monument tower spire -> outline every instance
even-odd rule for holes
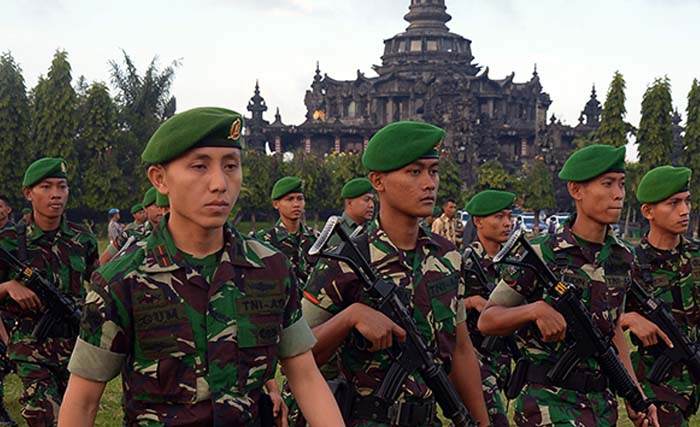
[[[448,27],[444,24],[451,20],[451,16],[446,12],[445,0],[411,0],[409,11],[403,18],[410,23],[406,30],[410,32],[416,30],[434,30],[445,32],[449,31]]]

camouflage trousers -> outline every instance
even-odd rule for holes
[[[618,415],[617,401],[614,395],[608,391],[603,392],[583,393],[557,387],[547,387],[535,384],[527,384],[516,401],[515,408],[515,422],[518,427],[611,427],[616,426]]]
[[[502,392],[506,380],[509,374],[511,366],[511,356],[507,354],[496,354],[492,356],[484,356],[477,352],[482,380],[482,388],[485,402],[491,423],[491,427],[507,427],[510,425],[507,412],[507,402]]]
[[[76,339],[58,338],[49,338],[40,343],[31,337],[23,337],[18,339],[13,335],[9,350],[10,359],[15,364],[18,376],[22,383],[24,391],[20,397],[21,413],[27,423],[31,427],[48,427],[57,425],[58,414],[63,395],[66,388],[69,375],[66,367]]]

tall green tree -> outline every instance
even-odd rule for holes
[[[625,121],[626,111],[625,103],[626,99],[625,92],[626,84],[622,74],[618,71],[616,71],[609,87],[601,116],[601,123],[599,129],[594,133],[592,143],[611,145],[617,147],[626,145],[628,141],[628,135],[634,132],[634,127]]]
[[[508,173],[502,164],[497,160],[490,160],[485,162],[477,169],[478,179],[477,184],[478,186],[477,191],[481,191],[487,189],[491,189],[512,191],[515,183],[515,179],[513,175]]]
[[[646,171],[657,166],[671,163],[671,154],[673,150],[673,135],[671,86],[668,77],[656,79],[647,89],[643,97],[642,106],[642,115],[637,136],[637,141],[639,148],[639,160]]]
[[[242,160],[243,168],[243,187],[236,206],[245,211],[249,212],[253,230],[257,230],[257,212],[271,209],[270,193],[275,181],[281,177],[280,162],[281,164],[281,155],[276,154],[272,156],[268,156],[263,153],[255,151],[245,153]]]
[[[30,139],[30,111],[25,84],[20,67],[8,51],[0,56],[0,168],[3,172],[3,177],[0,181],[0,193],[5,194],[11,201],[13,206],[17,208],[21,206],[21,181],[28,161],[25,150]]]
[[[351,179],[359,177],[366,176],[367,172],[362,165],[361,160],[361,154],[355,153],[342,152],[327,155],[324,160],[329,171],[333,171],[331,179],[329,192],[332,199],[331,207],[336,209],[342,211],[344,204],[340,196],[343,186]]]
[[[458,201],[462,200],[463,182],[459,170],[459,166],[452,156],[445,154],[443,154],[440,159],[440,180],[437,197],[438,197],[437,203],[441,204],[449,198],[453,198]]]
[[[141,194],[127,194],[122,182],[122,173],[115,154],[113,145],[118,134],[117,108],[109,94],[108,88],[102,83],[94,83],[87,88],[80,104],[79,136],[76,142],[77,153],[82,172],[77,178],[79,199],[82,205],[95,210],[104,210],[105,206],[129,206],[141,198]]]
[[[57,50],[54,55],[47,77],[40,79],[35,91],[34,114],[33,121],[34,125],[33,136],[34,141],[40,145],[34,147],[37,151],[31,154],[35,157],[62,157],[68,162],[68,177],[71,182],[78,169],[76,153],[74,147],[77,125],[77,97],[72,85],[71,67],[68,61],[68,55],[65,51]]]
[[[688,94],[688,102],[686,110],[687,118],[683,141],[685,149],[683,159],[684,166],[691,168],[694,172],[692,178],[691,188],[695,189],[691,194],[694,215],[692,215],[693,221],[693,233],[697,236],[697,231],[700,213],[700,191],[697,190],[700,183],[700,84],[697,79],[694,79]]]
[[[123,65],[115,61],[110,61],[112,83],[117,92],[116,101],[119,108],[119,116],[120,128],[124,130],[120,135],[119,141],[116,145],[117,154],[126,182],[126,186],[129,194],[142,193],[149,185],[145,173],[145,169],[141,163],[140,154],[151,136],[163,121],[175,114],[176,106],[176,99],[170,93],[176,69],[179,65],[179,61],[174,61],[163,69],[159,69],[158,58],[154,57],[142,75],[128,54],[123,51]]]
[[[532,209],[534,212],[534,231],[535,235],[539,235],[539,217],[542,210],[556,207],[552,176],[544,161],[537,158],[529,169],[524,181],[522,190],[524,197],[523,206],[527,209]]]

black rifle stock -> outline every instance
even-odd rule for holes
[[[463,271],[466,273],[465,284],[469,278],[476,280],[491,293],[496,285],[489,279],[482,267],[478,256],[471,247],[467,247],[463,252],[462,259]],[[480,347],[487,352],[492,352],[497,349],[502,347],[502,342],[516,361],[524,357],[518,348],[513,335],[504,337],[498,336],[484,336]]]
[[[679,363],[686,364],[695,383],[700,379],[700,350],[697,344],[692,342],[682,331],[669,309],[667,305],[650,295],[637,281],[633,281],[631,288],[631,294],[640,304],[642,313],[647,319],[657,325],[669,338],[673,344],[673,348],[669,348],[663,341],[651,348],[656,357],[655,361],[646,377],[653,383],[659,384],[667,378],[672,367]],[[642,345],[635,339],[634,341],[640,346]]]
[[[45,311],[34,329],[33,334],[37,339],[42,340],[48,337],[54,326],[67,327],[77,335],[81,318],[81,310],[71,299],[63,294],[55,286],[26,263],[21,261],[5,249],[0,247],[0,259],[4,260],[10,268],[17,272],[17,280],[33,291],[43,304]]]
[[[552,271],[534,250],[525,237],[523,231],[516,228],[493,262],[500,262],[530,269],[536,274],[551,297],[552,305],[566,320],[567,328],[565,347],[563,354],[547,374],[547,378],[554,383],[561,382],[567,378],[580,360],[592,357],[598,362],[613,388],[636,412],[646,412],[650,404],[643,396],[619,358],[617,351],[611,340],[604,335],[593,321],[590,313],[576,294],[574,286],[558,279]],[[517,260],[513,261],[504,259],[516,248],[521,248],[523,252]]]
[[[376,301],[378,309],[406,331],[406,339],[403,344],[395,345],[391,352],[394,360],[375,396],[388,402],[393,402],[407,376],[414,372],[418,371],[434,395],[445,416],[451,420],[455,427],[475,427],[479,424],[473,421],[441,365],[435,363],[433,354],[418,331],[412,315],[400,299],[396,292],[396,285],[379,277],[355,243],[342,228],[338,227],[339,217],[332,216],[325,225],[318,239],[309,251],[311,256],[320,256],[339,260],[347,264],[364,283],[364,287],[369,297]],[[322,251],[332,233],[337,233],[343,243],[332,253]]]

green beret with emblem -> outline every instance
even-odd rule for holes
[[[664,200],[678,193],[688,191],[691,174],[691,169],[684,167],[676,167],[665,165],[653,169],[644,175],[639,184],[636,193],[636,197],[640,203],[656,203]]]
[[[156,194],[158,193],[155,187],[152,187],[148,190],[147,190],[141,203],[143,206],[145,208],[155,203],[156,201]]]
[[[169,198],[168,195],[161,194],[160,192],[156,192],[156,200],[155,202],[157,207],[168,207],[170,206],[169,202]]]
[[[23,208],[22,210],[22,214],[24,214],[24,215],[32,213],[32,209],[30,208]]]
[[[272,200],[276,200],[281,198],[288,194],[293,193],[303,193],[303,182],[300,178],[289,176],[285,176],[277,181],[272,188],[271,197]]]
[[[66,172],[67,168],[65,160],[61,158],[53,158],[45,157],[33,162],[27,169],[24,175],[22,187],[31,187],[43,179],[52,178],[67,178]]]
[[[625,147],[615,147],[607,145],[597,144],[585,147],[576,151],[569,156],[559,174],[559,178],[566,181],[577,182],[584,182],[610,172],[625,172]]]
[[[439,146],[445,135],[445,131],[438,127],[427,123],[408,121],[400,121],[388,125],[379,130],[369,141],[362,157],[362,165],[371,171],[385,172],[399,169],[422,158],[439,158]]]
[[[494,214],[502,210],[511,208],[516,198],[516,195],[510,192],[495,190],[484,190],[474,195],[466,206],[466,209],[469,214],[473,216],[486,216]]]
[[[341,191],[341,199],[352,199],[363,195],[372,192],[373,188],[369,179],[365,178],[354,178],[346,183],[343,187]]]
[[[143,205],[140,203],[136,203],[138,204],[133,205],[130,210],[131,214],[134,214],[144,209]]]
[[[199,107],[179,113],[167,120],[159,127],[151,137],[141,156],[144,162],[151,164],[166,163],[176,158],[190,149],[202,147],[223,147],[242,148],[241,138],[243,123],[243,117],[238,113],[228,109],[213,107]]]

